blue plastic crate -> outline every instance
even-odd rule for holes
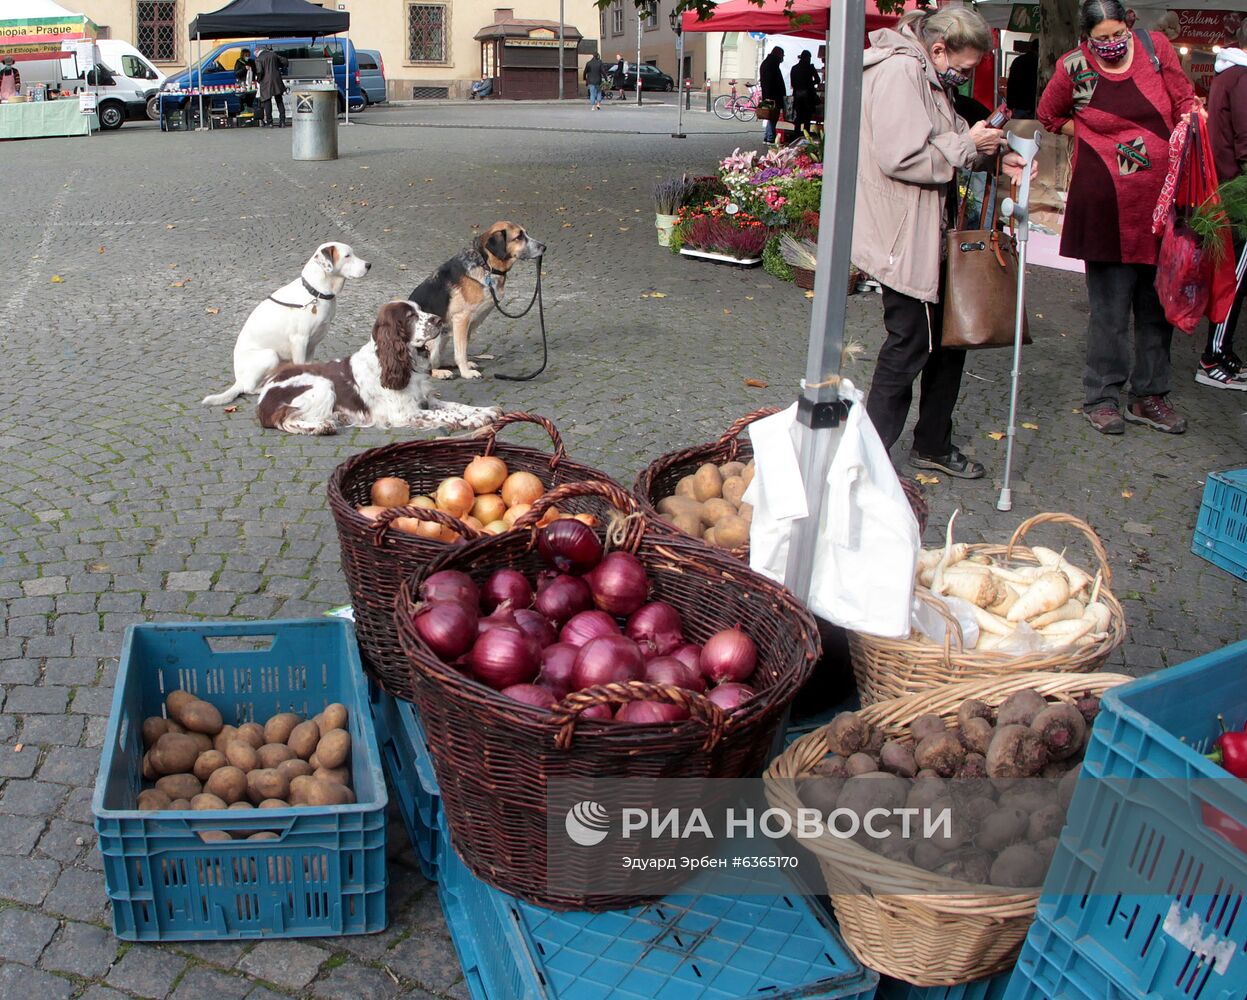
[[[877,996],[881,1000],[1003,1000],[1012,974],[1007,972],[990,978],[952,986],[922,987],[881,975]]]
[[[1138,1000],[1142,995],[1116,982],[1040,917],[1032,925],[1004,994],[1004,1000]]]
[[[1247,782],[1240,781],[1203,757],[1218,732],[1218,712],[1237,730],[1247,724],[1247,643],[1242,643],[1107,692],[1093,731],[1065,829],[1047,875],[1038,914],[1095,965],[1138,997],[1244,1000],[1247,991],[1247,854],[1207,828],[1203,808],[1209,804],[1247,830]]]
[[[385,925],[386,849],[386,793],[364,679],[351,625],[337,619],[254,623],[142,625],[127,628],[92,806],[117,937],[129,940],[160,941],[345,935],[381,931]],[[353,789],[358,802],[346,806],[232,811],[137,811],[136,800],[141,787],[142,719],[163,713],[166,694],[183,689],[215,705],[229,724],[263,720],[283,710],[310,716],[337,701],[348,707]],[[204,842],[198,833],[219,830],[245,835],[264,830],[279,832],[278,840]]]
[[[432,762],[425,747],[423,731],[414,705],[394,698],[370,682],[370,693],[374,721],[384,770],[422,873],[430,881],[437,881],[438,854],[441,848],[440,824],[441,808]]]
[[[1192,542],[1192,551],[1242,580],[1247,580],[1247,469],[1219,473],[1210,473],[1207,478],[1199,515]]]

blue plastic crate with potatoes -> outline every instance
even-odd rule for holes
[[[1011,974],[1007,972],[994,977],[957,985],[926,987],[919,986],[881,975],[877,996],[878,1000],[1004,1000]]]
[[[116,935],[126,940],[163,941],[328,936],[377,932],[385,927],[387,796],[364,678],[351,625],[338,619],[237,623],[136,625],[126,631],[92,805]],[[149,716],[165,716],[165,698],[173,690],[185,690],[216,706],[228,725],[259,721],[286,710],[308,717],[337,702],[347,707],[352,787],[357,801],[351,805],[224,811],[139,811],[136,798],[142,787],[142,721]],[[263,831],[277,838],[247,839]],[[205,840],[224,831],[231,839]]]
[[[1038,915],[1086,959],[1135,997],[1186,1000],[1244,1000],[1247,990],[1247,784],[1204,757],[1220,731],[1218,714],[1232,730],[1247,725],[1247,643],[1241,643],[1106,692],[1094,727],[1067,820],[1038,904]]]
[[[1153,994],[1137,994],[1130,986],[1117,982],[1040,917],[1033,922],[1003,996],[1005,1000],[1133,1000]],[[1154,994],[1161,997],[1172,994]]]
[[[438,857],[441,847],[440,820],[441,814],[440,798],[431,760],[425,747],[424,735],[415,706],[408,702],[395,699],[370,682],[370,699],[384,771],[422,873],[429,881],[437,881]]]
[[[1192,551],[1242,580],[1247,580],[1247,469],[1219,473],[1215,472],[1208,475],[1192,543]]]

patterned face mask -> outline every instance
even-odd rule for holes
[[[1120,62],[1125,58],[1129,50],[1129,37],[1119,40],[1100,41],[1094,39],[1090,40],[1090,46],[1097,56],[1106,63],[1112,64]]]
[[[955,89],[960,87],[969,81],[969,75],[949,67],[949,68],[943,71],[939,72],[938,76],[942,84],[948,88]]]

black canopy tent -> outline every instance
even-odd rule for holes
[[[198,15],[189,25],[189,36],[198,43],[205,39],[213,40],[255,37],[271,38],[285,36],[323,36],[349,31],[350,15],[344,11],[330,10],[304,0],[235,0],[219,10]],[[346,103],[349,121],[350,83],[348,71]],[[202,122],[202,78],[200,84],[200,116]],[[202,55],[200,51],[199,70],[202,74]]]

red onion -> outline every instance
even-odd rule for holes
[[[572,690],[572,673],[579,648],[570,644],[558,642],[547,646],[542,650],[542,659],[538,682],[552,689],[561,698]]]
[[[756,666],[756,647],[752,640],[741,630],[733,628],[719,631],[705,643],[700,656],[700,670],[713,682],[742,681],[751,676]]]
[[[672,656],[654,657],[645,664],[643,679],[648,683],[669,685],[691,691],[702,692],[706,690],[706,682],[699,670]]]
[[[666,602],[656,601],[642,606],[627,621],[624,634],[636,641],[646,656],[666,656],[683,644],[682,623],[678,611]]]
[[[584,573],[596,567],[602,559],[602,545],[593,530],[583,523],[570,517],[552,522],[542,529],[538,537],[538,549],[543,560],[563,572]]]
[[[630,615],[644,604],[648,593],[649,582],[641,562],[632,554],[622,551],[615,551],[606,555],[595,569],[585,577],[593,593],[594,603],[598,608],[611,614],[622,616]]]
[[[551,709],[559,700],[554,691],[544,685],[529,683],[520,683],[505,688],[500,692],[506,696],[523,703],[544,709]]]
[[[480,636],[471,650],[469,661],[474,676],[487,685],[499,690],[530,681],[535,677],[540,661],[540,650],[535,641],[517,630],[495,628]]]
[[[593,607],[592,593],[587,583],[581,578],[565,574],[555,576],[544,584],[539,586],[534,605],[537,610],[559,626],[563,625],[575,615]]]
[[[481,593],[480,601],[483,609],[487,612],[492,612],[505,601],[512,610],[531,607],[533,600],[533,591],[527,579],[518,571],[511,569],[501,569],[492,574],[486,581]]]
[[[515,613],[508,608],[500,608],[491,615],[479,618],[477,624],[477,632],[478,636],[494,629],[504,629],[522,632],[515,617]]]
[[[596,704],[586,709],[580,713],[579,718],[584,719],[596,719],[606,721],[611,721],[615,717],[609,705],[605,704]]]
[[[475,642],[477,625],[475,610],[453,601],[441,601],[423,604],[414,612],[413,623],[416,631],[435,654],[442,660],[452,661],[467,652]]]
[[[658,724],[682,721],[690,716],[688,711],[681,706],[663,702],[647,701],[634,701],[623,705],[615,716],[616,721],[638,724]]]
[[[530,609],[521,609],[514,612],[515,621],[523,632],[538,642],[542,649],[556,642],[558,637],[556,629],[547,618],[538,612]]]
[[[694,643],[686,643],[675,650],[671,655],[680,660],[687,665],[700,670],[700,664],[701,646]]]
[[[644,659],[636,643],[621,635],[607,635],[589,641],[581,647],[573,668],[572,685],[576,689],[617,682],[621,683],[640,679],[644,668]]]
[[[432,574],[420,584],[419,591],[421,597],[425,602],[440,601],[453,601],[465,604],[474,609],[479,605],[479,589],[473,580],[462,571],[444,570]]]
[[[749,686],[743,684],[727,682],[719,685],[710,690],[707,696],[709,700],[713,702],[726,712],[730,713],[736,710],[747,701],[755,696],[756,692]]]
[[[579,647],[593,639],[608,635],[620,635],[619,626],[612,617],[604,612],[596,610],[588,610],[574,615],[563,628],[560,635],[560,641]]]

